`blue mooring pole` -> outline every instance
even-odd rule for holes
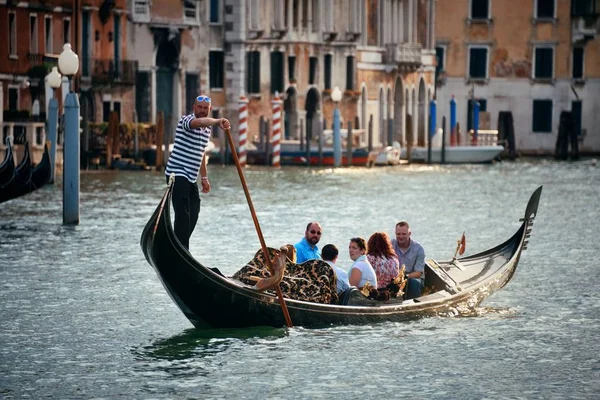
[[[428,144],[427,163],[430,164],[432,159],[432,143],[433,137],[436,132],[436,119],[437,107],[436,100],[432,99],[429,104],[429,133]]]
[[[474,100],[473,107],[473,144],[477,144],[478,139],[479,121],[480,103],[476,100]]]
[[[56,158],[57,136],[58,114],[58,103],[57,98],[53,97],[49,100],[47,122],[48,133],[47,137],[50,142],[50,152],[51,174],[49,182],[50,184],[54,184],[55,180],[56,168]]]
[[[453,95],[450,101],[450,144],[451,146],[455,146],[458,144],[458,140],[456,126],[457,122],[456,115],[456,101]]]
[[[341,149],[341,143],[340,120],[340,112],[337,103],[334,112],[333,140],[334,150],[334,167],[340,167],[342,158]]]
[[[64,163],[63,168],[63,225],[79,225],[80,175],[80,147],[79,143],[80,113],[80,107],[78,98],[75,93],[69,92],[66,97],[64,106],[65,110],[64,124],[65,128],[65,134],[63,150]]]

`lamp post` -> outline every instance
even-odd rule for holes
[[[49,101],[48,108],[47,123],[48,139],[50,142],[50,151],[51,173],[49,183],[53,185],[55,180],[56,158],[57,135],[58,115],[58,102],[55,95],[55,90],[61,85],[61,75],[58,71],[57,67],[52,67],[51,72],[46,76],[45,80],[52,89],[52,97]]]
[[[80,180],[80,161],[79,130],[80,124],[79,113],[80,107],[77,95],[70,90],[65,99],[64,110],[64,122],[65,134],[63,148],[63,225],[75,225],[79,224],[79,202]],[[77,73],[79,68],[79,58],[71,49],[71,45],[67,42],[63,47],[63,52],[60,54],[58,62],[59,68],[63,75],[71,77]]]
[[[341,153],[341,143],[340,120],[339,101],[341,101],[342,93],[338,86],[335,86],[331,94],[331,98],[334,102],[335,106],[333,118],[333,135],[334,157],[334,167],[340,167],[341,165],[342,154]]]

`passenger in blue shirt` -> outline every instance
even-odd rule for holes
[[[312,259],[321,259],[321,252],[317,246],[317,244],[320,240],[322,233],[321,225],[317,222],[311,222],[307,225],[304,238],[299,242],[294,245],[296,249],[297,257],[295,262],[299,264]]]
[[[348,275],[344,270],[339,267],[335,265],[339,254],[339,250],[334,244],[328,244],[323,247],[322,252],[322,256],[323,260],[329,264],[334,270],[336,274],[337,280],[337,293],[339,294],[343,292],[350,287]]]

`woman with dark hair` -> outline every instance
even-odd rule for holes
[[[374,269],[366,258],[367,248],[366,242],[364,238],[358,237],[350,239],[349,252],[350,257],[354,262],[350,268],[349,273],[349,282],[351,286],[355,286],[360,289],[368,283],[374,288],[377,288],[377,278]]]
[[[384,288],[396,278],[400,271],[398,259],[390,239],[386,233],[382,232],[375,232],[368,240],[367,249],[367,259],[375,271],[379,288]]]

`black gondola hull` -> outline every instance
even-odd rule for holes
[[[504,286],[513,276],[526,240],[529,227],[537,210],[540,188],[536,191],[535,208],[524,220],[519,230],[508,240],[500,245],[481,253],[450,262],[427,264],[427,273],[439,288],[448,282],[455,282],[432,294],[404,302],[394,301],[380,302],[365,299],[360,305],[344,305],[322,304],[286,299],[286,303],[293,325],[311,327],[345,324],[368,324],[389,321],[400,321],[434,315],[463,313],[471,311],[494,292]],[[286,325],[277,297],[268,293],[256,291],[249,286],[220,274],[217,270],[205,267],[193,258],[175,237],[170,221],[170,188],[144,229],[141,239],[141,246],[147,260],[154,268],[169,295],[196,328],[239,328],[257,326],[269,326],[278,327]],[[459,264],[461,271],[454,272],[454,264]],[[465,279],[458,281],[462,275]]]
[[[16,170],[13,179],[7,183],[5,187],[0,188],[0,203],[23,196],[40,188],[50,181],[51,167],[48,145],[45,145],[42,159],[38,165],[32,167],[29,147],[28,143],[25,143],[25,150],[23,158]]]

